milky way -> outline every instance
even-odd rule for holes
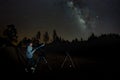
[[[67,15],[69,15],[73,21],[75,23],[73,24],[77,26],[75,27],[79,27],[79,30],[78,35],[79,33],[81,37],[84,37],[85,35],[89,35],[90,37],[91,33],[95,33],[93,32],[95,27],[96,27],[97,22],[98,24],[98,20],[96,20],[100,17],[95,15],[94,14],[92,11],[91,12],[88,6],[87,5],[83,5],[81,6],[78,2],[78,4],[73,1],[75,0],[68,0],[70,1],[66,1],[67,8],[66,9]],[[82,1],[81,2],[82,4]]]

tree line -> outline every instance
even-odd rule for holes
[[[81,49],[84,49],[93,47],[97,48],[95,47],[106,46],[113,46],[113,45],[118,47],[120,43],[120,35],[118,34],[111,33],[107,34],[101,34],[100,36],[96,36],[93,32],[91,35],[92,36],[89,36],[87,40],[83,40],[81,37],[81,40],[76,39],[78,38],[72,40],[71,42],[67,40],[62,39],[64,38],[59,37],[56,31],[57,30],[53,30],[52,40],[53,41],[49,42],[50,41],[50,37],[48,33],[49,32],[45,32],[43,35],[43,40],[45,44],[47,44],[50,50],[59,51],[70,50],[77,51]],[[36,34],[33,38],[29,39],[30,38],[25,37],[19,42],[17,43],[17,42],[18,40],[18,32],[14,24],[11,24],[6,26],[7,28],[4,30],[3,35],[6,37],[4,38],[0,37],[0,44],[2,47],[5,42],[6,45],[10,45],[10,43],[14,44],[16,43],[18,44],[15,45],[23,46],[27,45],[27,43],[31,40],[33,41],[35,46],[36,46],[42,43],[41,40],[41,36],[42,36],[40,31],[36,32]]]

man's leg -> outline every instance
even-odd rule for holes
[[[30,67],[29,67],[31,72],[34,73],[35,69],[35,63],[33,58],[31,58],[30,61]]]
[[[31,72],[31,70],[34,70],[34,62],[33,58],[28,58],[27,61],[27,65],[25,69],[26,72]]]
[[[28,58],[27,57],[27,62],[25,70],[26,72],[30,72],[31,62],[32,61]]]

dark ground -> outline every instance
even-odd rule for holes
[[[73,63],[74,61],[75,67],[76,68],[70,67],[71,64],[69,58],[67,60],[63,68],[61,68],[61,64],[62,64],[65,58],[65,56],[64,54],[52,53],[48,53],[46,54],[46,58],[50,67],[53,69],[51,70],[49,70],[48,66],[43,62],[45,61],[41,61],[38,65],[34,74],[28,73],[26,73],[24,69],[25,67],[25,63],[23,58],[21,57],[18,57],[18,55],[20,56],[20,54],[16,53],[16,52],[13,47],[8,47],[8,48],[4,50],[2,49],[1,48],[1,52],[5,54],[1,55],[1,62],[2,64],[0,70],[1,68],[1,78],[6,79],[16,80],[20,79],[21,80],[25,79],[30,80],[115,80],[119,78],[119,55],[118,57],[119,52],[118,51],[119,49],[110,50],[110,51],[105,49],[104,53],[103,54],[103,50],[101,51],[93,51],[94,53],[96,52],[102,55],[91,56],[87,56],[73,55],[71,56]],[[35,60],[37,59],[37,55],[34,56]],[[87,54],[89,54],[86,52],[90,50],[88,50],[84,53]],[[103,56],[101,56],[105,53],[107,54]],[[110,53],[114,53],[114,55],[112,54]],[[89,53],[92,52],[91,50]],[[19,60],[20,58],[20,62]]]

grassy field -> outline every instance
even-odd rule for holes
[[[24,52],[20,50],[22,52],[17,53],[13,47],[10,47],[5,50],[4,54],[7,53],[7,57],[6,57],[9,63],[10,64],[2,67],[6,68],[6,73],[8,74],[4,74],[7,76],[12,75],[11,77],[11,79],[15,78],[12,76],[16,76],[21,79],[27,78],[25,79],[40,80],[50,79],[59,80],[66,80],[70,79],[75,80],[83,80],[96,79],[95,76],[99,77],[98,78],[97,80],[99,79],[103,79],[104,77],[104,62],[102,58],[101,59],[97,59],[92,57],[74,56],[73,57],[70,53],[70,58],[68,57],[66,58],[66,56],[64,53],[44,53],[46,54],[45,59],[47,60],[48,64],[45,63],[44,60],[41,60],[38,64],[36,68],[35,73],[33,74],[26,73],[24,69],[26,64],[25,61],[25,54]],[[38,54],[37,51],[34,55],[35,62],[38,58]],[[66,60],[63,66],[62,65],[64,61],[64,60],[67,59]],[[5,60],[5,54],[3,59],[4,60]],[[3,61],[1,62],[5,63],[5,61]],[[73,64],[71,62],[72,59]],[[50,66],[51,70],[49,69]],[[71,60],[69,59],[71,58]],[[72,65],[74,64],[74,66]],[[3,72],[5,72],[4,70]],[[49,67],[48,66],[49,64]],[[61,67],[62,66],[62,69]]]

